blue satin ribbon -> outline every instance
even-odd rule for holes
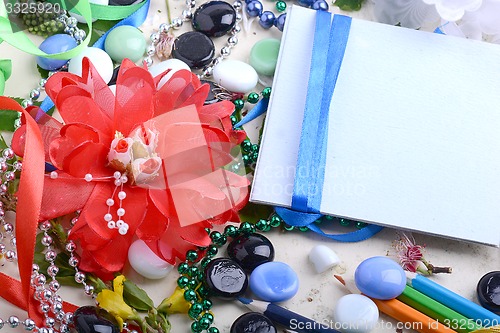
[[[98,39],[92,46],[97,48],[104,49],[104,43],[106,38],[111,31],[116,28],[120,26],[127,25],[138,27],[143,24],[143,23],[147,17],[150,5],[150,0],[146,0],[143,5],[139,9],[129,16],[120,21],[116,24]],[[40,107],[44,112],[48,112],[54,105],[53,101],[48,97],[46,97],[41,104]]]
[[[330,13],[322,11],[317,11],[310,73],[301,135],[292,198],[291,209],[276,207],[276,212],[288,225],[302,227],[306,226],[311,230],[331,239],[347,242],[355,242],[369,238],[381,230],[380,226],[370,225],[354,232],[342,234],[326,234],[313,223],[322,216],[320,212],[324,179],[324,167],[326,160],[326,152],[328,133],[328,121],[331,101],[341,66],[350,31],[351,17],[335,15],[332,22]]]
[[[269,101],[269,97],[264,97],[246,114],[247,115],[232,127],[237,128],[242,126],[258,117],[266,112],[268,107]]]

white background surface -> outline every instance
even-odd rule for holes
[[[346,279],[351,278],[357,265],[368,257],[393,253],[392,243],[396,236],[396,230],[386,229],[371,239],[360,243],[351,244],[331,242],[311,233],[292,232],[283,233],[276,230],[267,234],[275,246],[277,260],[285,262],[295,269],[300,278],[300,286],[298,294],[292,299],[283,303],[284,306],[321,322],[333,320],[332,313],[337,299],[344,295],[345,291],[334,281],[333,274],[343,273]],[[438,266],[453,266],[453,274],[433,277],[435,281],[468,298],[476,301],[475,294],[476,285],[481,276],[490,271],[500,269],[499,249],[495,248],[415,234],[418,243],[427,245],[426,259]],[[13,75],[7,83],[6,95],[25,97],[32,88],[36,87],[38,80],[34,57],[23,54],[4,43],[0,45],[0,57],[13,59]],[[331,270],[319,275],[315,273],[307,258],[310,248],[319,243],[325,244],[338,253],[343,263],[335,270]],[[148,281],[134,274],[128,267],[125,274],[146,290],[157,304],[172,292],[177,276],[174,271],[162,281]],[[251,46],[260,39],[270,35],[279,38],[280,34],[275,28],[270,32],[260,28],[254,21],[249,30],[239,35],[239,41],[230,58],[247,60]],[[247,310],[235,302],[214,300],[215,325],[223,332],[229,332],[230,325],[238,316]],[[156,27],[167,19],[164,3],[153,0],[149,18],[144,27],[147,37],[153,26]],[[65,300],[81,305],[91,303],[83,295],[83,290],[79,290],[64,288],[62,295]],[[0,299],[0,318],[5,320],[11,315],[17,315],[22,320],[27,317],[24,312]],[[174,333],[190,333],[189,322],[186,316],[176,315],[171,317]],[[374,332],[396,332],[396,322],[382,314],[380,324]],[[184,0],[169,0],[174,17],[184,8]],[[362,11],[352,15],[367,19],[372,19],[370,3],[366,3]],[[16,276],[14,266],[6,264],[2,269]],[[21,332],[22,328],[14,329],[3,327],[2,332]],[[256,123],[248,123],[247,130],[255,133]],[[479,228],[478,221],[472,218],[468,223],[474,228]],[[265,8],[273,8],[274,2],[264,1]],[[334,225],[331,231],[345,231],[343,227]],[[225,39],[221,37],[215,43],[220,47],[224,43]],[[191,27],[187,26],[175,34],[177,35]],[[338,12],[337,8],[331,7],[332,11]],[[499,92],[491,90],[491,95]]]

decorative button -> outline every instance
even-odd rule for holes
[[[147,245],[144,241],[137,239],[139,240],[134,241],[130,247],[128,253],[128,259],[131,266],[137,273],[149,279],[160,279],[168,275],[174,266],[170,264],[157,256]]]
[[[113,63],[111,59],[107,53],[101,49],[93,47],[87,47],[75,57],[70,60],[68,67],[68,72],[81,76],[82,74],[82,61],[84,57],[87,57],[96,69],[99,74],[106,84],[110,81],[113,74]]]
[[[298,292],[299,282],[296,272],[289,266],[282,262],[267,262],[256,267],[250,275],[249,284],[251,291],[262,300],[270,302],[279,302],[287,300],[293,297]]]
[[[120,331],[117,324],[115,319],[104,310],[91,306],[85,306],[79,308],[74,312],[73,317],[73,323],[78,333],[119,333]]]
[[[236,11],[229,3],[222,1],[210,1],[200,6],[194,13],[192,21],[192,25],[195,30],[212,37],[218,37],[224,35],[233,28],[236,22]]]
[[[184,69],[190,71],[190,69],[188,65],[182,61],[177,59],[168,59],[152,66],[149,68],[149,72],[154,76],[157,76],[168,70],[170,70],[160,81],[158,85],[158,89],[160,89],[172,76],[175,72]]]
[[[215,82],[230,91],[240,93],[247,93],[254,89],[258,82],[258,75],[254,68],[248,64],[242,61],[226,59],[214,67],[213,76]]]
[[[406,285],[406,275],[403,269],[394,261],[386,257],[379,256],[366,259],[358,266],[355,272],[355,283],[359,290],[366,295],[375,299],[386,300],[392,299],[400,295],[403,291]]]
[[[74,48],[77,46],[75,39],[70,36],[66,34],[56,34],[49,37],[42,42],[38,48],[48,54],[52,54],[64,52]],[[42,68],[49,71],[56,70],[60,68],[66,64],[68,60],[51,59],[38,56],[36,59],[38,65]]]
[[[127,58],[134,62],[139,61],[144,55],[146,47],[146,41],[141,31],[133,26],[123,25],[111,30],[105,40],[104,47],[109,56],[116,62],[120,63],[123,59]]]
[[[481,278],[477,286],[477,293],[478,299],[481,305],[485,308],[499,315],[500,315],[500,271],[494,271],[489,273],[488,273]]]
[[[245,292],[248,285],[248,280],[246,275],[242,268],[233,260],[225,258],[219,258],[211,261],[207,266],[205,270],[206,282],[207,285],[213,295],[223,298],[233,298],[241,295]]]
[[[340,260],[337,254],[332,250],[328,247],[324,245],[317,245],[310,251],[309,255],[309,259],[314,266],[317,273],[322,273],[331,268],[339,264]]]
[[[263,39],[254,44],[251,50],[250,55],[250,59],[249,63],[259,74],[269,76],[273,76],[276,67],[280,45],[280,41],[272,38]]]
[[[276,333],[277,331],[271,320],[262,314],[255,312],[249,312],[242,315],[235,320],[232,325],[230,329],[230,333]]]
[[[379,313],[377,306],[372,300],[365,296],[357,294],[351,294],[341,297],[336,303],[334,311],[334,318],[341,329],[342,333],[365,333],[374,329],[378,321]]]
[[[227,250],[228,256],[237,262],[247,272],[251,272],[258,266],[262,264],[273,260],[275,252],[272,243],[263,235],[254,233],[249,235],[242,235],[234,239],[228,246]]]
[[[191,68],[202,68],[211,62],[215,54],[215,48],[212,40],[202,33],[195,31],[187,32],[178,37],[174,42],[172,53],[172,57],[180,60],[187,64]]]

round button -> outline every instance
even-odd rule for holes
[[[235,320],[232,325],[230,329],[230,333],[275,333],[277,332],[276,328],[270,319],[260,313],[254,312],[250,312],[242,315]]]
[[[213,295],[223,298],[233,298],[241,295],[245,292],[248,285],[248,280],[246,275],[242,268],[233,260],[225,258],[219,258],[211,261],[207,266],[205,270],[206,282],[207,285]]]
[[[262,300],[270,302],[279,302],[287,300],[293,297],[298,292],[299,282],[296,272],[289,266],[282,262],[267,262],[256,267],[250,275],[249,284],[251,291]]]
[[[134,62],[139,61],[145,53],[146,43],[145,39],[141,31],[133,26],[123,25],[111,30],[105,40],[104,47],[109,56],[116,62],[120,63],[123,59],[127,58]]]
[[[236,22],[236,11],[229,3],[222,1],[211,1],[201,5],[194,13],[192,21],[192,25],[195,30],[208,36],[215,37],[223,36],[225,34],[233,28]]]
[[[366,295],[375,299],[386,300],[392,299],[400,295],[403,291],[406,285],[406,276],[404,270],[394,261],[386,257],[379,256],[366,259],[358,266],[355,272],[355,283],[359,290]]]
[[[48,54],[52,54],[64,52],[76,47],[77,45],[75,39],[70,36],[66,34],[56,34],[49,37],[42,42],[38,48]],[[38,65],[42,68],[50,71],[55,70],[60,68],[68,62],[68,60],[51,59],[38,56],[36,59]]]
[[[372,300],[365,296],[357,294],[350,294],[342,297],[336,303],[334,311],[334,317],[341,329],[342,333],[365,333],[371,331],[377,324],[379,316],[379,312],[377,306]]]
[[[227,250],[228,256],[241,265],[246,272],[251,272],[258,266],[264,263],[272,261],[274,258],[275,251],[273,246],[269,239],[262,235],[256,233],[248,235],[242,235],[234,239],[228,246]]]
[[[276,67],[280,45],[280,41],[272,38],[263,39],[254,44],[250,52],[250,59],[249,63],[259,74],[267,76],[273,76]]]
[[[172,53],[172,57],[180,60],[187,64],[191,68],[202,68],[211,62],[215,54],[215,48],[211,39],[200,32],[193,31],[191,32],[187,32],[178,37],[174,42]]]
[[[489,273],[488,273],[481,278],[477,286],[477,293],[478,299],[481,305],[485,308],[499,315],[500,315],[500,271],[494,271]]]

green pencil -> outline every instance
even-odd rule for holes
[[[407,285],[401,295],[397,298],[404,303],[423,313],[432,318],[437,320],[442,324],[460,333],[466,333],[482,328],[474,320],[470,319],[451,309],[429,297]]]

